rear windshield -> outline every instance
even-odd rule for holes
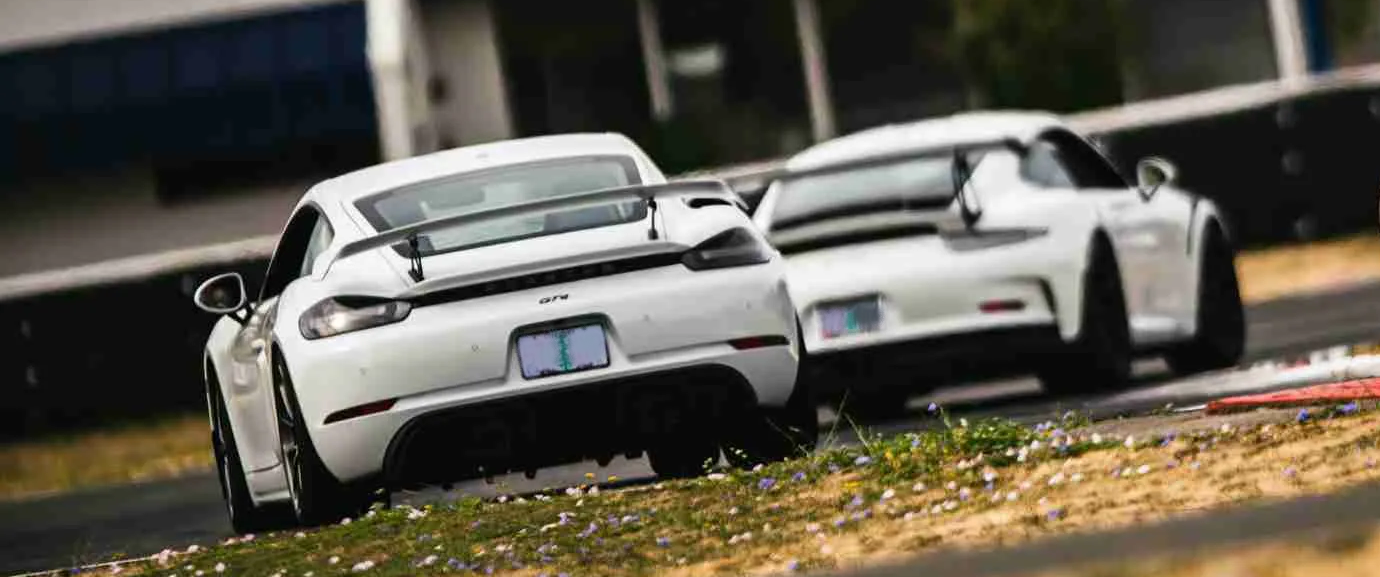
[[[845,216],[931,206],[951,201],[954,191],[952,153],[932,153],[882,162],[864,161],[854,168],[845,167],[787,178],[776,183],[780,188],[770,219],[772,228],[777,230]],[[967,152],[969,162],[976,167],[988,149],[978,148]]]
[[[636,165],[629,156],[592,156],[530,163],[468,173],[405,187],[366,197],[355,202],[355,206],[378,233],[427,221],[524,202],[596,190],[641,184]],[[419,249],[426,255],[583,229],[637,221],[646,217],[646,205],[636,201],[492,220],[430,232],[419,239]]]

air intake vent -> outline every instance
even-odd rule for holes
[[[466,300],[600,277],[604,277],[681,264],[682,255],[678,253],[666,253],[557,269],[436,291],[410,299],[415,307],[419,307]]]

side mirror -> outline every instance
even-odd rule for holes
[[[1136,170],[1137,186],[1142,197],[1147,200],[1153,196],[1160,186],[1174,182],[1177,176],[1177,171],[1173,164],[1165,159],[1157,157],[1144,158],[1136,164]]]
[[[231,314],[244,308],[246,301],[246,295],[242,275],[233,272],[219,275],[204,281],[196,290],[193,297],[196,306],[205,311],[215,314]]]

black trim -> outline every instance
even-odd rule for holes
[[[682,264],[683,253],[674,252],[594,263],[545,271],[435,291],[409,299],[415,308],[479,298],[595,278],[611,276]]]
[[[1045,355],[1059,351],[1063,343],[1056,324],[995,329],[925,338],[846,350],[810,352],[800,370],[817,387],[816,392],[827,398],[839,396],[851,388],[855,392],[867,392],[868,388],[882,388],[921,382],[927,387],[1028,373]],[[908,375],[907,379],[899,380],[880,377],[897,374]]]
[[[710,364],[598,382],[574,384],[506,398],[438,410],[415,417],[403,425],[390,441],[384,457],[383,477],[387,488],[396,489],[445,483],[643,451],[652,447],[667,434],[674,434],[677,422],[683,419],[704,423],[706,434],[715,434],[714,423],[732,423],[757,406],[758,400],[748,381],[733,368]]]

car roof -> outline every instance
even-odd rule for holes
[[[817,144],[791,157],[784,167],[789,171],[810,170],[877,156],[961,144],[985,142],[1007,139],[1028,142],[1050,128],[1068,128],[1057,115],[1044,112],[1016,111],[991,111],[987,112],[969,112],[905,123],[892,124],[864,130]]]
[[[595,155],[621,155],[640,160],[640,148],[626,136],[615,133],[572,133],[514,139],[455,148],[383,163],[351,172],[320,182],[309,191],[304,199],[327,203],[348,203],[362,197],[408,185],[472,171],[533,161]]]

